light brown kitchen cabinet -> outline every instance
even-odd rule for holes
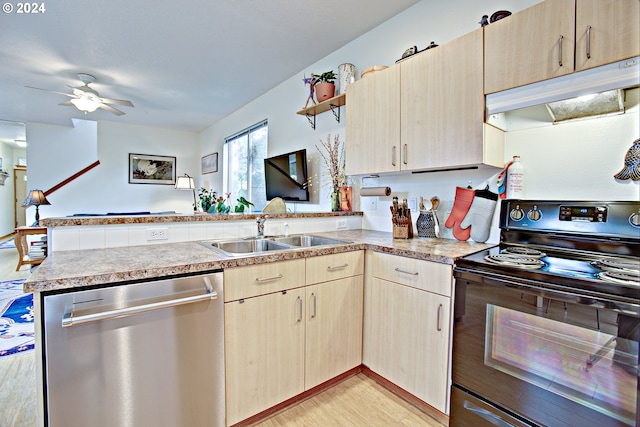
[[[640,2],[636,0],[578,0],[576,4],[576,71],[592,68],[640,55]]]
[[[436,48],[432,48],[400,63],[401,79],[401,169],[408,170],[435,169],[479,164],[484,163],[483,154],[484,95],[483,90],[483,45],[482,30],[478,29]],[[500,159],[500,164],[495,166],[503,167],[503,159]]]
[[[335,254],[235,268],[225,270],[225,341],[227,425],[235,424],[301,393],[361,364],[362,356],[363,290],[364,251],[354,251],[349,253]]]
[[[448,265],[367,251],[367,268],[365,290],[365,326],[363,338],[363,364],[378,374],[412,394],[442,413],[446,413],[449,396],[452,267]]]
[[[442,45],[417,54],[385,70],[380,71],[349,86],[348,96],[346,130],[346,170],[351,175],[404,171],[433,170],[484,164],[503,167],[503,152],[498,156],[500,161],[494,164],[485,156],[486,143],[483,139],[484,105],[483,80],[483,45],[482,30],[478,29],[468,34]]]
[[[346,136],[345,163],[348,174],[353,175],[400,171],[400,68],[395,66],[376,72],[349,85],[347,97],[348,101],[346,108]]]
[[[306,305],[305,376],[305,389],[310,389],[324,382],[361,364],[362,356],[363,298],[363,276],[360,275],[313,285],[306,288]]]
[[[491,93],[571,73],[574,71],[575,0],[547,0],[484,27],[485,46],[484,53],[484,71],[485,93]]]
[[[640,41],[638,19],[640,9],[638,0],[547,0],[485,27],[485,93],[487,94],[549,79],[640,55]]]
[[[227,425],[232,425],[273,406],[304,391],[305,341],[305,331],[304,310],[305,290],[303,287],[246,299],[225,303],[225,325],[226,409]]]

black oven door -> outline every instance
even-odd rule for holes
[[[539,288],[486,280],[470,281],[457,277],[454,315],[452,387],[450,426],[564,426],[589,427],[638,425],[638,305],[582,298],[576,295]]]

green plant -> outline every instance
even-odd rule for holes
[[[212,204],[206,212],[211,213],[228,214],[230,210],[230,206],[225,203],[230,197],[231,193],[227,193],[225,198],[221,196],[215,199],[215,204]]]
[[[242,196],[240,196],[237,200],[238,204],[235,206],[234,211],[236,213],[244,213],[245,209],[245,208],[249,209],[249,206],[255,206],[254,204],[247,200]]]
[[[198,198],[200,207],[204,212],[208,212],[211,206],[213,206],[216,200],[216,192],[203,188],[199,188]]]
[[[315,75],[316,80],[316,84],[319,83],[334,83],[337,77],[337,75],[331,70],[332,71],[325,72],[319,75]]]

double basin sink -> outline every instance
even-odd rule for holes
[[[227,256],[243,256],[267,252],[280,251],[303,248],[344,244],[353,243],[349,241],[335,239],[312,235],[292,235],[284,237],[254,237],[242,239],[207,241],[201,243],[206,246],[222,253]]]

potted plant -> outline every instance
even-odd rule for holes
[[[325,72],[319,75],[315,75],[316,80],[315,89],[316,98],[318,102],[322,102],[335,96],[335,81],[337,77],[335,73],[331,70],[332,71]]]
[[[200,208],[204,212],[208,212],[209,208],[215,203],[216,199],[216,192],[204,188],[200,188],[198,195]]]
[[[234,212],[237,213],[244,213],[245,209],[245,208],[249,209],[249,206],[255,206],[254,204],[247,200],[242,196],[240,196],[237,200],[238,204],[234,207]]]
[[[316,148],[320,154],[327,170],[326,173],[330,179],[331,193],[331,209],[333,212],[342,211],[351,211],[351,191],[349,184],[349,178],[345,170],[344,144],[341,142],[338,134],[335,135],[333,143],[331,141],[331,134],[329,134],[326,141],[320,140],[322,149],[316,143]],[[343,199],[342,194],[345,198],[345,205],[343,210]]]

